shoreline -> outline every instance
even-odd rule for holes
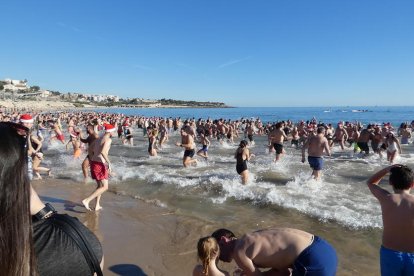
[[[66,213],[77,218],[96,234],[102,245],[104,253],[104,275],[189,275],[196,264],[196,244],[191,240],[185,240],[191,230],[200,233],[195,228],[202,228],[205,223],[196,219],[179,215],[167,208],[111,192],[107,192],[103,195],[102,202],[104,209],[98,212],[86,211],[80,201],[94,190],[95,184],[90,182],[86,184],[65,180],[49,178],[32,182],[42,201],[51,203],[59,213]]]
[[[121,106],[102,106],[90,104],[85,104],[81,107],[76,106],[75,104],[70,102],[58,100],[38,100],[40,101],[28,100],[15,101],[9,100],[0,100],[0,108],[3,109],[31,110],[55,110],[62,109],[69,110],[73,109],[77,110],[88,109],[108,109],[113,108],[124,109],[143,108],[147,109],[162,108],[200,108],[204,109],[217,108],[236,108],[229,106],[191,106],[169,105],[151,106],[153,105]]]
[[[158,206],[156,201],[143,199],[125,195],[117,192],[117,183],[110,184],[110,190],[103,195],[102,200],[103,211],[95,212],[86,211],[81,203],[81,199],[89,195],[95,188],[95,183],[90,182],[86,184],[66,179],[48,178],[32,182],[42,201],[51,203],[59,213],[66,213],[77,218],[96,234],[103,247],[105,259],[103,274],[109,275],[190,275],[194,266],[198,263],[196,249],[196,245],[199,238],[211,234],[215,229],[224,228],[234,229],[234,220],[222,224],[214,221],[210,221],[182,213],[169,207]],[[281,217],[285,216],[279,212],[276,218],[272,215],[273,223],[265,217],[247,222],[243,227],[236,229],[235,233],[245,233],[256,230],[259,225],[264,229],[273,226],[294,227],[304,223],[300,228],[321,235],[335,247],[340,260],[338,268],[338,275],[353,275],[357,274],[372,275],[379,275],[379,259],[376,252],[369,257],[365,253],[374,244],[366,240],[367,236],[376,239],[375,247],[380,246],[380,231],[372,229],[364,230],[355,232],[334,223],[321,223],[317,219],[309,218],[304,220],[303,215],[295,216],[289,209],[289,222]],[[219,262],[219,267],[232,273],[236,266],[234,262],[228,263]],[[349,251],[353,248],[359,248],[353,253],[354,257],[349,256]],[[362,247],[355,244],[368,243]]]

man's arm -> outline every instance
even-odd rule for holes
[[[328,140],[325,138],[324,143],[324,149],[327,156],[331,156],[330,148]]]
[[[302,163],[306,162],[305,161],[305,152],[306,150],[309,146],[309,139],[310,141],[309,137],[304,144],[302,148]]]
[[[110,146],[112,141],[111,139],[107,139],[104,143],[104,144],[100,153],[101,155],[107,163],[109,168],[109,170],[111,170],[111,166],[108,154],[109,152]]]
[[[391,168],[401,165],[393,165],[385,168],[384,168],[376,173],[367,180],[367,183],[368,187],[373,195],[379,200],[384,199],[391,193],[377,185],[379,184],[379,183],[384,176],[390,172]]]

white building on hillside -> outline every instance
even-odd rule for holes
[[[25,91],[29,90],[29,88],[26,80],[16,80],[6,79],[5,78],[4,83],[5,81],[4,90],[9,90],[14,92],[21,91]]]

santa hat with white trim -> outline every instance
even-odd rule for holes
[[[33,121],[34,121],[32,116],[29,114],[24,114],[20,116],[20,122],[23,123],[33,123]]]
[[[107,133],[112,132],[116,130],[115,126],[114,126],[110,124],[104,124],[105,132]]]

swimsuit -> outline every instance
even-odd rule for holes
[[[79,158],[82,152],[80,148],[77,148],[74,152],[74,158]]]
[[[368,143],[366,142],[357,142],[357,146],[363,151],[367,154],[369,154],[369,150]]]
[[[409,139],[406,137],[402,137],[401,140],[401,144],[409,144]]]
[[[283,145],[276,143],[274,143],[273,146],[276,151],[276,154],[282,154],[283,152]]]
[[[310,167],[314,170],[319,171],[317,170],[322,170],[323,166],[323,159],[322,157],[318,157],[308,156],[308,161],[310,165]]]
[[[101,162],[97,161],[90,161],[91,175],[92,179],[99,181],[102,180],[107,180],[109,177],[109,173],[107,165]]]
[[[304,275],[315,276],[332,276],[336,275],[337,266],[338,262],[337,256],[335,250],[329,243],[317,236],[314,236],[313,242],[299,254],[294,263],[293,266],[292,276],[300,276]]]
[[[195,152],[195,150],[193,149],[189,150],[185,150],[184,153],[184,157],[188,157],[192,158],[194,156]]]
[[[381,275],[414,275],[414,253],[402,252],[388,249],[381,245],[380,254],[380,259]]]
[[[64,141],[64,135],[62,134],[56,134],[56,138],[61,141]]]
[[[239,152],[238,150],[236,157],[237,162],[236,166],[236,170],[239,175],[244,171],[247,170],[247,160],[244,160],[243,157],[243,151]]]
[[[208,150],[208,146],[207,145],[203,145],[202,150],[203,151],[206,153]]]
[[[393,152],[397,151],[397,147],[395,142],[393,141],[392,143],[388,144],[387,150],[389,153],[393,153]]]
[[[149,143],[148,149],[148,153],[151,153],[153,148],[152,145],[153,144],[150,139],[148,139]]]

